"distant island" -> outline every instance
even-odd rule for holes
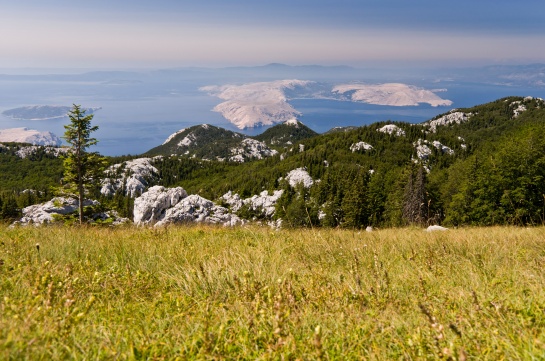
[[[26,128],[25,126],[20,128],[0,129],[0,142],[6,142],[29,143],[34,145],[51,146],[59,146],[62,144],[62,140],[57,136],[53,133],[48,131],[40,131]]]
[[[223,117],[240,129],[251,128],[258,126],[275,124],[284,122],[302,115],[289,102],[293,99],[326,99],[364,103],[376,105],[401,107],[408,106],[418,106],[426,103],[434,107],[452,105],[452,101],[441,98],[434,93],[444,89],[434,91],[400,83],[370,84],[357,83],[341,84],[335,85],[303,80],[291,79],[266,82],[247,83],[240,85],[214,85],[201,87],[200,90],[223,100],[224,101],[214,107],[213,111],[221,113]]]
[[[3,111],[2,114],[7,117],[18,120],[47,120],[58,119],[66,117],[72,106],[61,106],[39,105],[34,105],[32,106],[28,106],[20,107]],[[86,114],[91,114],[103,108],[98,107],[96,108],[85,108]]]

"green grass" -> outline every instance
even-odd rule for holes
[[[336,230],[292,230],[272,231],[267,228],[172,227],[159,229],[137,228],[8,228],[0,227],[0,360],[42,359],[131,360],[145,359],[344,360],[437,360],[545,360],[545,228],[487,228],[454,230],[430,234],[418,229],[383,230],[371,233]]]

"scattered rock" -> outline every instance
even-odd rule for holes
[[[446,231],[449,229],[438,225],[430,225],[426,230],[427,232],[442,231]]]
[[[460,124],[468,121],[473,114],[471,113],[466,113],[456,110],[458,109],[453,109],[447,114],[427,122],[429,126],[432,133],[436,132],[438,126],[444,126],[452,124]]]
[[[229,159],[229,161],[237,162],[241,163],[248,159],[262,159],[276,155],[279,152],[270,148],[263,142],[249,138],[245,138],[247,139],[243,139],[238,147],[230,149],[232,155]]]
[[[248,205],[251,211],[259,211],[264,217],[272,217],[275,212],[275,207],[277,202],[283,194],[283,190],[275,190],[271,196],[268,191],[264,191],[257,195],[252,196],[251,198],[241,199],[238,194],[234,194],[230,191],[219,198],[221,200],[230,206],[232,212],[238,212],[243,206]]]

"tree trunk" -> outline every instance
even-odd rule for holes
[[[81,226],[83,223],[83,209],[84,195],[84,191],[82,185],[80,185],[79,188],[78,192],[79,204],[79,222]]]

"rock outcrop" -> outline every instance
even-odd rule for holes
[[[219,224],[232,226],[242,222],[236,215],[231,214],[227,208],[216,205],[211,201],[197,195],[187,195],[187,193],[182,187],[172,188],[167,188],[160,186],[154,186],[149,189],[139,197],[135,199],[134,210],[134,222],[139,225],[149,225],[162,226],[168,224],[178,223],[201,222],[215,224]]]
[[[57,217],[73,214],[77,212],[79,207],[79,203],[77,199],[68,197],[56,197],[45,203],[28,206],[22,210],[23,216],[20,220],[15,222],[14,225],[20,225],[24,226],[29,225],[40,225],[52,223],[58,221]],[[100,220],[105,221],[108,219],[112,219],[112,224],[115,225],[128,222],[128,219],[119,217],[115,211],[108,211],[106,212],[100,212],[92,215],[92,221]],[[99,201],[86,199],[84,202],[84,207],[93,206],[99,206]]]
[[[103,180],[102,184],[101,193],[107,196],[114,196],[118,190],[123,190],[125,195],[133,198],[143,193],[150,183],[157,181],[159,172],[153,165],[153,159],[149,158],[139,158],[110,166],[105,172],[108,177]]]
[[[222,196],[220,199],[230,206],[232,212],[238,212],[243,206],[247,205],[251,211],[255,211],[259,212],[266,217],[272,217],[275,212],[275,207],[277,202],[283,194],[283,190],[275,190],[271,196],[268,191],[262,191],[259,195],[255,195],[250,198],[242,199],[238,194],[234,194],[230,191]]]
[[[359,143],[354,143],[350,146],[350,150],[353,152],[364,150],[365,151],[374,149],[373,148],[373,146],[365,142],[357,142]]]
[[[307,168],[298,168],[289,172],[286,177],[291,187],[295,187],[299,184],[302,183],[305,188],[310,188],[314,183],[314,181],[306,169]]]
[[[385,133],[390,135],[401,136],[405,136],[406,134],[404,130],[393,124],[388,124],[376,130],[379,132]]]

